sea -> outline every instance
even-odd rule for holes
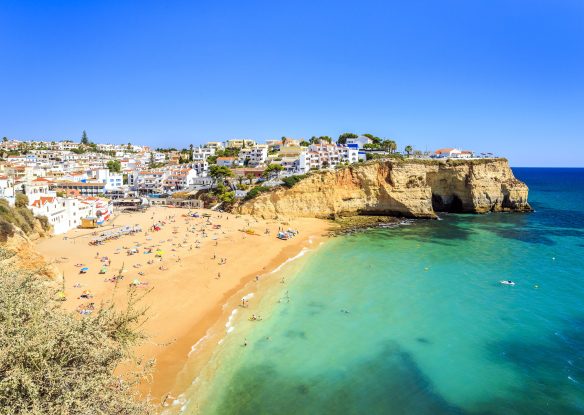
[[[267,277],[279,282],[251,301],[250,309],[239,309],[209,363],[212,370],[202,371],[182,398],[183,414],[433,414],[584,414],[584,169],[514,168],[515,176],[529,185],[533,213],[441,214],[439,220],[409,221],[395,227],[374,229],[331,239]],[[249,321],[253,313],[262,320]],[[508,279],[516,285],[501,284]]]

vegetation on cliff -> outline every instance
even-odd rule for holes
[[[47,231],[51,228],[47,218],[43,216],[35,217],[28,207],[28,198],[22,194],[16,194],[16,202],[14,207],[9,206],[8,201],[4,199],[0,199],[0,242],[6,242],[9,237],[13,236],[18,227],[27,235],[34,233],[40,225],[40,230]]]
[[[0,265],[0,414],[60,415],[65,414],[115,414],[138,415],[155,413],[152,404],[138,398],[135,386],[145,377],[149,365],[136,360],[130,350],[143,338],[140,327],[144,319],[144,310],[137,305],[141,297],[135,290],[129,293],[127,306],[122,310],[114,309],[113,301],[98,308],[93,315],[80,317],[62,309],[56,298],[56,292],[47,286],[44,281],[31,273],[12,270]],[[123,363],[135,368],[123,376],[115,376],[113,371]]]
[[[288,188],[292,188],[295,185],[302,180],[307,177],[307,173],[303,175],[295,175],[286,177],[282,179],[283,185]]]

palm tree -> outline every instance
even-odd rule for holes
[[[390,154],[396,151],[397,149],[397,143],[393,140],[384,140],[383,142],[383,146]]]
[[[407,156],[411,156],[410,155],[413,151],[413,147],[411,145],[407,145],[406,147],[405,145],[404,151],[406,152]]]

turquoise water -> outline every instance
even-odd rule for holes
[[[220,361],[210,385],[206,385],[201,414],[584,414],[584,170],[538,169],[516,169],[515,174],[530,186],[530,200],[537,212],[530,214],[443,215],[442,221],[420,221],[396,228],[375,230],[332,240],[298,265],[297,275],[276,295],[266,296],[259,307],[269,313],[261,323],[243,320],[215,357]],[[499,284],[505,278],[517,282],[514,287]],[[244,336],[248,345],[242,346]]]

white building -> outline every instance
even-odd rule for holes
[[[262,165],[267,161],[268,155],[268,145],[256,145],[249,148],[242,148],[238,155],[238,164],[252,167],[256,167]]]
[[[187,188],[193,186],[194,180],[197,176],[196,170],[189,168],[179,168],[175,169],[171,169],[166,176],[164,180],[164,190],[182,190]]]
[[[466,150],[463,151],[456,148],[442,148],[435,151],[433,157],[436,158],[473,158],[473,152]]]
[[[113,173],[108,170],[110,169],[98,169],[95,174],[95,178],[97,182],[105,183],[105,190],[109,191],[110,190],[114,190],[119,188],[123,186],[123,175],[119,173]]]
[[[195,147],[197,148],[193,148],[192,156],[192,160],[195,161],[206,161],[209,156],[211,156],[215,155],[216,149],[212,147]]]
[[[2,175],[0,178],[0,198],[8,200],[9,205],[13,206],[15,202],[15,194],[14,181],[7,176]]]
[[[344,146],[338,146],[335,144],[322,143],[310,145],[307,152],[301,154],[299,158],[299,165],[300,171],[305,172],[309,171],[311,169],[332,169],[343,163],[353,164],[357,162],[359,157],[357,149]]]
[[[143,193],[149,193],[162,190],[164,186],[164,182],[167,175],[166,172],[158,170],[144,170],[142,171],[135,171],[128,174],[128,183],[133,189]]]
[[[347,138],[346,142],[346,146],[354,148],[361,149],[367,144],[372,144],[373,141],[369,138],[365,136],[360,136],[356,138]]]
[[[91,217],[98,217],[98,224],[102,224],[109,219],[113,211],[113,205],[108,201],[104,199],[94,197],[82,198],[66,198],[41,196],[30,202],[29,207],[35,216],[43,216],[47,217],[49,223],[53,228],[53,233],[56,235],[64,233],[79,226],[82,218]]]
[[[189,163],[188,164],[189,167],[196,171],[197,175],[197,177],[207,176],[209,165],[207,161],[205,160],[200,160],[198,161],[194,160],[193,162]]]

